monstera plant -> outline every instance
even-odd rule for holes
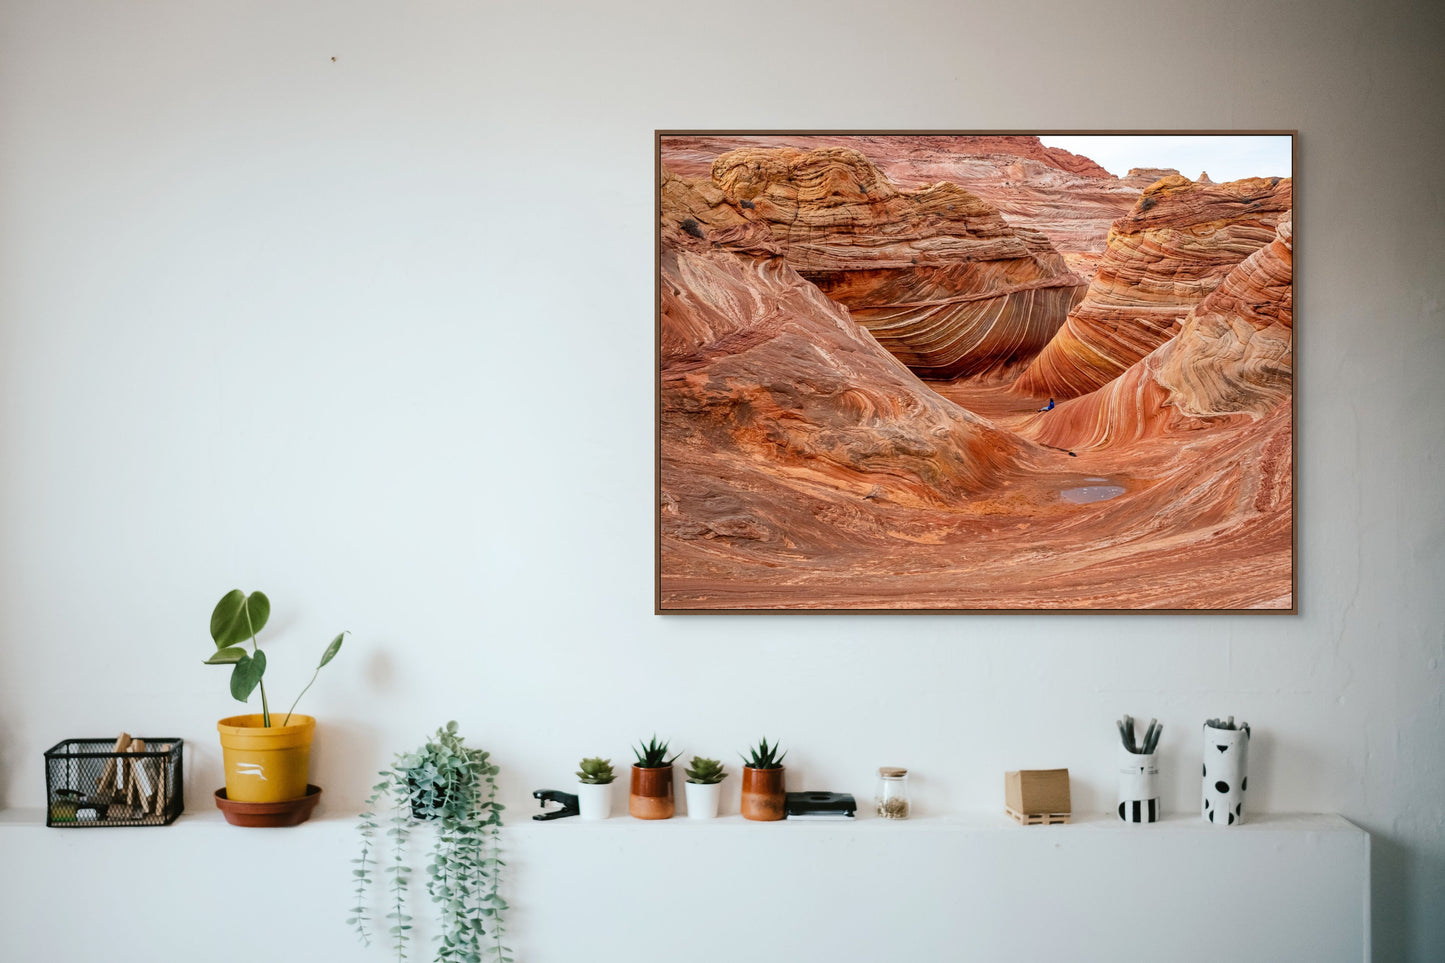
[[[231,694],[236,700],[245,703],[256,689],[260,690],[263,727],[271,728],[272,722],[263,678],[267,664],[265,652],[260,650],[256,636],[269,620],[270,602],[265,594],[258,591],[247,594],[238,589],[229,592],[218,602],[211,615],[210,632],[217,649],[205,663],[213,665],[232,664],[233,668],[230,683]],[[287,725],[296,705],[314,683],[321,670],[340,652],[346,631],[335,636],[324,650],[312,678],[296,697],[281,724]],[[244,645],[249,639],[252,651],[247,653]]]
[[[264,681],[267,664],[266,654],[260,647],[257,637],[269,620],[271,605],[266,595],[258,591],[247,594],[237,589],[226,593],[211,612],[210,631],[215,650],[205,664],[231,666],[230,692],[237,701],[244,702],[259,688],[262,712],[225,717],[218,722],[226,781],[224,798],[218,794],[218,803],[278,803],[305,799],[309,794],[309,756],[315,724],[314,717],[293,713],[298,702],[319,676],[319,670],[333,660],[341,649],[346,632],[336,635],[324,649],[314,674],[277,725],[272,716]]]

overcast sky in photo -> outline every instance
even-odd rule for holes
[[[1174,168],[1190,179],[1197,179],[1201,172],[1207,172],[1212,181],[1221,182],[1249,177],[1292,176],[1291,138],[1287,136],[1219,135],[1201,136],[1179,135],[1064,135],[1040,137],[1045,146],[1058,147],[1089,158],[1116,176],[1125,176],[1130,168]]]

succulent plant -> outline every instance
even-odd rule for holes
[[[685,769],[686,781],[693,784],[709,785],[720,783],[727,775],[724,767],[720,761],[712,759],[694,756],[690,766]]]
[[[610,759],[605,759],[598,757],[583,758],[579,764],[580,768],[577,774],[580,783],[591,785],[605,785],[614,782],[615,776]]]
[[[755,749],[750,747],[749,756],[743,757],[746,765],[750,768],[757,769],[778,769],[783,768],[782,761],[786,755],[786,751],[778,755],[779,744],[775,743],[770,747],[765,737]]]
[[[666,758],[669,742],[663,742],[659,744],[654,733],[651,741],[647,743],[639,742],[639,747],[633,750],[637,759],[636,766],[643,768],[660,768],[671,765],[680,754],[676,754],[671,758]]]

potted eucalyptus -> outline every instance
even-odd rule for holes
[[[580,818],[584,820],[600,820],[610,818],[612,786],[615,776],[610,759],[593,757],[581,759],[577,774],[579,781],[577,792]]]
[[[216,649],[204,664],[232,666],[229,689],[233,697],[244,704],[258,688],[261,696],[261,713],[224,717],[217,724],[222,750],[226,788],[217,791],[216,800],[230,822],[234,816],[260,807],[272,812],[310,810],[321,790],[308,784],[310,752],[315,725],[315,717],[294,713],[294,708],[325,666],[339,653],[346,631],[336,635],[325,648],[312,677],[285,714],[271,713],[264,680],[267,663],[266,653],[258,646],[257,635],[268,623],[271,606],[265,593],[231,590],[213,608],[209,630]]]
[[[784,820],[786,813],[785,772],[782,761],[786,753],[778,754],[778,743],[769,746],[767,739],[762,739],[758,747],[750,749],[748,756],[744,757],[745,765],[742,778],[741,811],[745,818],[758,821]]]
[[[427,864],[426,891],[439,910],[441,920],[436,959],[440,961],[510,961],[512,952],[503,946],[503,912],[508,906],[499,893],[501,805],[497,800],[496,766],[490,763],[487,751],[466,747],[453,720],[417,750],[397,754],[392,764],[383,770],[360,818],[361,852],[355,863],[356,905],[348,921],[365,945],[370,945],[371,934],[366,895],[376,881],[375,871],[384,858],[391,910],[387,915],[389,943],[399,959],[405,959],[412,917],[408,910],[411,871],[408,856],[408,839],[417,822],[432,822],[435,826],[431,857]],[[372,853],[384,821],[389,844],[387,856]],[[391,800],[390,817],[377,816],[382,801]]]
[[[652,820],[672,818],[675,811],[675,800],[672,764],[678,756],[667,758],[668,742],[658,744],[655,734],[649,743],[640,743],[634,750],[637,761],[632,768],[629,801],[629,813],[636,818]]]
[[[690,765],[685,770],[685,792],[688,817],[694,819],[708,819],[718,817],[721,783],[727,775],[724,766],[717,760],[694,756]]]

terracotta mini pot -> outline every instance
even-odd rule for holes
[[[636,818],[653,820],[671,818],[675,811],[675,798],[673,784],[673,767],[669,765],[664,767],[648,768],[632,765],[629,801],[629,813]]]
[[[774,821],[785,819],[785,768],[758,769],[744,766],[742,778],[741,811],[744,818],[757,821]]]

